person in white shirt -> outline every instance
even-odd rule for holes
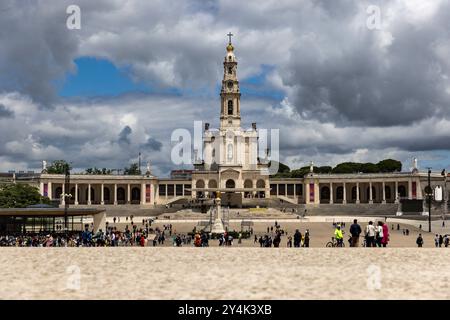
[[[383,226],[382,228],[383,223],[380,221],[378,221],[378,224],[376,228],[376,244],[378,247],[382,247],[382,243],[381,242],[383,238]]]
[[[367,247],[371,247],[375,246],[375,237],[376,231],[372,221],[369,221],[369,223],[366,227],[365,233],[366,239],[366,245]]]

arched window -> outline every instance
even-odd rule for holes
[[[140,201],[140,189],[136,187],[134,187],[131,192],[131,200],[134,201]]]
[[[217,188],[217,181],[212,179],[213,180],[209,180],[208,184],[208,188]]]
[[[244,184],[244,188],[252,188],[253,186],[252,180],[246,179],[248,180],[245,180]]]
[[[201,189],[205,188],[205,184],[204,180],[198,180],[196,183],[196,188],[200,188]]]
[[[215,158],[215,149],[213,149],[212,152],[212,158]]]
[[[232,67],[229,67],[228,70],[228,74],[232,74],[233,72],[232,71]]]
[[[226,181],[226,188],[230,188],[231,189],[235,188],[235,184],[234,180],[230,179]]]
[[[120,201],[125,201],[125,189],[121,187],[120,187],[118,188],[117,189],[117,200]]]
[[[233,102],[232,100],[228,100],[228,115],[232,115],[233,113]]]
[[[263,180],[258,180],[257,183],[256,187],[259,188],[265,188],[265,181]]]
[[[319,199],[324,200],[330,200],[330,188],[328,186],[324,186],[325,187],[322,187],[320,196],[321,198]]]
[[[109,188],[105,187],[104,188],[104,201],[110,201],[110,192]]]
[[[385,186],[385,196],[387,200],[390,200],[391,198],[391,188],[389,186]]]
[[[406,197],[406,190],[405,186],[401,185],[399,186],[398,187],[398,196],[401,197]]]
[[[340,186],[336,188],[336,200],[343,200],[343,188],[344,187]]]
[[[57,187],[55,191],[55,197],[56,199],[60,199],[62,194],[62,187]]]

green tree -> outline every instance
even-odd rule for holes
[[[392,159],[386,159],[377,163],[378,169],[379,167],[379,172],[400,172],[402,169],[402,163],[399,161]]]
[[[4,185],[0,185],[0,207],[5,208],[24,208],[31,205],[40,204],[51,204],[50,198],[41,196],[39,192],[38,188],[31,186],[27,184],[6,184]]]
[[[361,172],[361,165],[360,163],[350,162],[345,162],[337,165],[333,168],[332,173],[354,173]]]
[[[272,175],[272,177],[290,177],[290,167],[280,162],[278,162],[278,171],[275,175]],[[276,165],[277,163],[276,161],[270,161],[269,164],[271,167]]]
[[[324,174],[331,173],[332,171],[332,167],[330,166],[321,166],[319,167],[313,167],[313,172],[315,173]]]
[[[134,163],[129,166],[131,167],[128,167],[124,168],[124,174],[127,175],[140,175],[141,173],[141,171],[138,165],[138,163]]]
[[[66,172],[66,170],[70,170],[72,169],[69,163],[68,163],[64,160],[54,160],[51,165],[47,168],[47,172],[50,174],[65,174]]]
[[[364,163],[360,165],[360,171],[364,173],[376,173],[380,172],[378,166],[376,164],[370,163]]]

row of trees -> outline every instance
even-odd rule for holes
[[[402,166],[401,162],[396,160],[390,159],[385,159],[375,164],[371,163],[343,162],[339,164],[334,167],[328,166],[313,166],[313,172],[319,174],[325,174],[334,173],[338,174],[347,173],[382,173],[399,172],[402,170]],[[291,170],[286,164],[279,163],[279,170],[277,174],[272,177],[300,178],[303,177],[311,171],[309,166],[302,167],[298,169]]]
[[[51,163],[51,165],[47,167],[47,172],[50,174],[65,174],[65,172],[72,169],[69,163],[64,160],[56,160]],[[103,175],[109,175],[113,173],[116,169],[100,168],[94,167],[92,168],[87,168],[85,171],[86,174]],[[141,173],[138,163],[134,163],[129,166],[123,169],[123,173],[126,175],[140,175]]]

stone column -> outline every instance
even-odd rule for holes
[[[91,205],[91,185],[89,182],[88,187],[88,200],[87,202],[89,202],[86,204]]]
[[[347,203],[346,188],[346,184],[344,181],[343,186],[343,204],[346,204]]]
[[[40,182],[40,192],[41,196],[44,196],[44,183],[42,182]]]
[[[395,203],[397,204],[399,203],[398,194],[398,181],[395,181],[395,193],[394,191]]]
[[[382,203],[385,204],[386,204],[386,198],[385,187],[385,183],[383,180],[382,185]]]
[[[145,183],[141,183],[141,199],[140,204],[142,205],[146,203],[146,185]]]
[[[310,203],[310,186],[308,181],[306,184],[305,201],[305,203],[308,204]]]
[[[114,184],[114,205],[117,205],[118,204],[117,197],[117,184]]]
[[[359,204],[360,203],[360,199],[359,186],[359,182],[357,182],[356,185],[356,204]]]
[[[182,187],[182,194],[183,198],[185,195],[185,191],[184,186],[185,186],[183,182]]]
[[[330,204],[333,204],[333,198],[334,194],[333,189],[333,184],[334,183],[330,182]]]
[[[53,195],[52,194],[52,182],[48,182],[48,197],[51,201]]]
[[[130,184],[127,184],[127,204],[130,204],[131,202],[131,188]]]
[[[79,204],[78,199],[78,185],[76,182],[75,187],[75,195],[74,204],[77,205]]]
[[[369,185],[369,204],[373,204],[373,200],[372,187],[372,183],[370,180]]]
[[[166,184],[165,187],[165,197],[167,200],[168,194],[168,184]]]
[[[101,205],[104,205],[104,185],[102,182],[101,187]]]
[[[65,193],[65,183],[63,183],[62,186],[62,193],[60,201],[61,205],[65,205],[65,196],[62,195],[65,195],[66,191]]]
[[[412,179],[408,180],[408,199],[412,199],[412,180],[410,180]]]
[[[157,184],[152,184],[153,187],[154,185],[153,191],[154,189],[153,196],[153,202],[156,206],[156,202],[157,204],[159,200],[159,183]],[[191,191],[191,198],[195,193],[194,191]],[[192,186],[191,189],[192,190]]]
[[[288,191],[287,184],[285,184],[285,192],[284,196],[288,197],[286,196],[288,196]]]

